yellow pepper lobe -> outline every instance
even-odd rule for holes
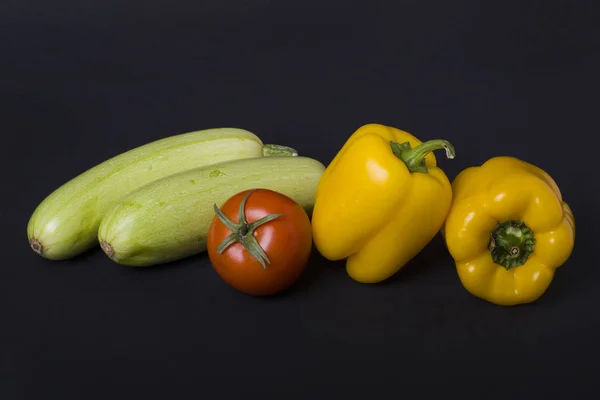
[[[544,171],[533,165],[511,157],[495,157],[478,167],[470,167],[458,174],[452,184],[454,200],[444,226],[444,236],[449,252],[455,260],[459,277],[466,290],[473,295],[495,304],[507,306],[529,303],[538,299],[545,293],[552,281],[556,270],[569,258],[574,244],[575,226],[572,212],[565,202],[555,181]]]
[[[322,178],[318,186],[312,218],[313,238],[315,245],[322,255],[331,260],[341,260],[354,253],[384,225],[402,202],[412,182],[408,179],[409,173],[400,161],[393,155],[386,140],[378,135],[364,135],[353,141],[345,150],[344,156],[330,170],[326,181]]]
[[[317,189],[312,217],[313,239],[316,247],[323,256],[331,260],[347,259],[347,272],[355,280],[365,283],[379,282],[392,276],[429,243],[441,227],[451,204],[452,194],[450,182],[441,169],[437,168],[433,150],[445,148],[450,159],[455,155],[450,143],[443,141],[431,141],[423,143],[407,132],[377,124],[368,124],[357,130],[348,140],[329,165],[322,176]]]
[[[388,218],[388,222],[380,226],[378,231],[359,249],[348,257],[346,265],[347,274],[355,280],[364,283],[375,283],[383,281],[391,277],[422,250],[430,242],[440,229],[450,207],[452,196],[450,183],[440,169],[434,169],[428,174],[415,174],[411,177],[412,185],[401,205]]]

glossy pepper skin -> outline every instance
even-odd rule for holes
[[[366,124],[352,134],[325,170],[317,187],[312,218],[313,240],[318,251],[329,260],[346,260],[346,271],[353,280],[363,283],[376,283],[391,277],[426,246],[441,228],[451,205],[452,197],[451,184],[444,172],[436,166],[436,159],[432,151],[444,148],[449,159],[454,157],[454,150],[451,144],[444,140],[434,140],[423,143],[408,132],[378,124]]]
[[[533,302],[542,296],[552,282],[556,269],[569,258],[574,245],[575,227],[573,214],[567,203],[563,201],[561,193],[556,183],[546,172],[531,164],[512,157],[495,157],[478,166],[465,169],[452,182],[454,200],[443,230],[447,248],[455,260],[458,275],[465,289],[473,295],[492,303],[503,306],[510,306]]]

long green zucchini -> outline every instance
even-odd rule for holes
[[[31,248],[46,259],[61,260],[71,258],[98,245],[97,232],[102,216],[118,199],[129,192],[157,179],[186,170],[230,160],[276,155],[297,155],[294,149],[288,147],[275,145],[264,145],[256,135],[246,130],[234,128],[216,128],[175,135],[146,144],[116,156],[90,169],[69,181],[54,191],[40,203],[33,213],[28,223],[27,234]]]
[[[228,198],[246,189],[263,188],[279,192],[295,200],[310,214],[312,210],[317,184],[325,168],[320,162],[311,158],[298,157],[269,157],[231,161],[187,171],[155,181],[125,196],[106,213],[99,226],[98,239],[104,252],[116,263],[131,266],[149,266],[181,259],[205,251],[208,231],[214,213],[213,204],[221,206]]]

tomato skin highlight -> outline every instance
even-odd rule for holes
[[[207,252],[213,268],[226,283],[238,291],[255,296],[268,296],[284,291],[297,281],[306,268],[312,249],[312,234],[310,218],[302,207],[289,197],[269,189],[256,189],[241,192],[228,199],[219,209],[234,223],[239,224],[238,212],[243,198],[248,195],[244,209],[245,218],[248,223],[252,223],[270,214],[284,214],[254,229],[253,235],[268,257],[270,262],[264,266],[239,242],[235,242],[227,247],[220,255],[217,247],[233,232],[215,215],[211,223],[207,240]]]

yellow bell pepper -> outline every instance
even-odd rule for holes
[[[556,269],[569,258],[574,245],[575,227],[573,214],[568,204],[563,201],[561,193],[556,183],[546,172],[531,164],[512,157],[495,157],[478,166],[467,168],[457,175],[452,184],[454,200],[443,229],[446,245],[455,262],[459,278],[466,290],[475,296],[498,305],[509,306],[533,302],[543,295],[551,283]]]
[[[317,186],[312,217],[313,239],[317,250],[328,260],[346,260],[346,271],[352,279],[364,283],[376,283],[391,277],[424,248],[441,229],[452,202],[451,183],[443,171],[436,166],[436,159],[431,151],[444,148],[448,158],[454,158],[454,149],[450,143],[444,140],[434,140],[423,143],[408,132],[378,124],[366,124],[353,133],[325,170]]]

